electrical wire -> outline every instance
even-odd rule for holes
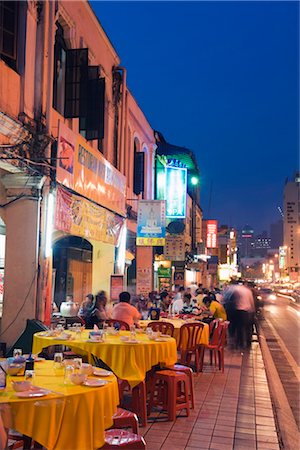
[[[38,274],[38,269],[36,269],[32,280],[30,284],[29,289],[25,298],[19,310],[14,318],[3,331],[1,329],[0,337],[9,330],[12,325],[13,325],[15,321],[18,317],[23,309],[26,303],[30,293],[33,285],[36,279],[36,275]]]

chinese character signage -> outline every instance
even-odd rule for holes
[[[279,269],[284,269],[286,265],[286,257],[287,253],[286,251],[286,247],[282,246],[280,246],[279,249]]]
[[[138,209],[138,214],[137,235],[136,244],[140,246],[161,246],[165,245],[165,236],[166,232],[165,223],[165,201],[156,200],[146,201],[148,200],[143,200],[139,202]]]
[[[81,135],[76,135],[66,126],[60,123],[59,128],[57,159],[57,181],[67,187],[79,193],[85,197],[124,216],[125,216],[125,202],[126,188],[125,177],[106,160],[100,152],[92,148]]]
[[[166,186],[165,193],[166,191],[166,218],[186,218],[186,204],[187,182],[187,169],[179,167],[167,166],[165,170]]]
[[[185,259],[185,245],[184,240],[182,237],[178,236],[168,236],[166,239],[166,243],[164,251],[164,256],[166,260],[175,261],[184,261]]]
[[[206,233],[206,246],[208,249],[217,248],[217,221],[215,220],[207,220],[206,225],[207,226]]]
[[[152,290],[152,272],[151,268],[137,268],[136,279],[136,294],[139,295],[143,295],[147,297]]]

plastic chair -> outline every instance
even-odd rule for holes
[[[172,323],[161,321],[152,321],[146,326],[151,328],[154,332],[158,331],[162,333],[163,334],[167,334],[173,337],[174,331],[174,326]]]
[[[189,415],[189,402],[187,384],[188,386],[188,379],[185,373],[171,370],[163,370],[155,372],[151,381],[151,389],[148,407],[148,414],[150,414],[153,407],[156,406],[162,406],[162,408],[168,412],[168,420],[172,421],[176,421],[176,412],[179,410],[185,409],[188,417]]]
[[[118,407],[116,412],[113,416],[113,428],[124,428],[131,427],[134,434],[138,434],[138,420],[137,416],[134,412],[128,411],[122,408]]]
[[[196,373],[198,373],[200,369],[200,358],[199,345],[201,340],[201,336],[203,331],[204,324],[200,322],[198,323],[190,323],[182,325],[180,329],[180,336],[179,340],[178,349],[180,352],[180,364],[191,366],[191,362],[192,356],[195,355],[195,363]]]
[[[103,447],[100,448],[103,450],[113,450],[117,449],[136,450],[146,450],[146,444],[142,436],[123,430],[117,429],[111,429],[106,431],[105,432],[105,443]]]
[[[218,360],[218,366],[220,371],[224,372],[224,349],[226,345],[227,339],[227,331],[230,321],[225,321],[223,322],[219,321],[215,327],[211,338],[209,344],[205,345],[201,345],[202,357],[201,355],[202,362],[202,366],[203,364],[205,349],[210,350],[210,363],[212,366],[212,361],[214,358],[214,364],[217,368],[217,358]]]
[[[110,327],[115,327],[116,324],[119,324],[120,328],[120,330],[130,330],[129,324],[121,320],[113,319],[109,319],[104,322]]]

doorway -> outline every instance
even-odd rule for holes
[[[91,293],[92,287],[92,266],[93,248],[89,241],[83,238],[75,236],[69,236],[61,239],[56,242],[53,247],[53,269],[55,273],[54,280],[54,301],[59,309],[61,304],[65,300],[67,295],[72,295],[75,302],[81,303],[85,298],[88,293]]]

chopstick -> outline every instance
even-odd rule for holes
[[[0,367],[1,369],[6,375],[7,377],[8,374],[2,366],[0,363]]]

